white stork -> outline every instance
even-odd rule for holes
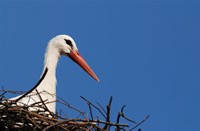
[[[49,41],[46,51],[45,56],[43,74],[45,70],[48,67],[48,71],[46,75],[39,85],[38,85],[36,89],[29,93],[28,96],[30,97],[25,97],[19,100],[18,102],[19,104],[30,105],[36,102],[40,102],[41,98],[37,95],[36,90],[40,93],[40,95],[45,102],[46,105],[49,110],[54,113],[56,112],[56,102],[55,104],[56,98],[56,69],[59,58],[62,54],[70,58],[75,62],[92,77],[96,80],[99,81],[98,77],[96,75],[92,70],[84,59],[80,54],[77,47],[75,42],[70,36],[66,35],[58,35]],[[21,95],[16,97],[10,99],[10,100],[14,100],[18,99]],[[29,110],[34,110],[38,108],[32,108]]]

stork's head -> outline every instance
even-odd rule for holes
[[[55,37],[50,41],[51,46],[50,44],[50,46],[54,48],[59,51],[59,52],[61,55],[65,55],[69,57],[71,59],[76,63],[85,71],[93,78],[98,81],[99,81],[98,77],[96,75],[84,59],[78,51],[78,49],[75,42],[70,36],[66,35],[59,35]]]

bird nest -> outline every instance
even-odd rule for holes
[[[82,111],[72,106],[66,102],[62,100],[60,100],[56,101],[75,111],[79,113],[81,117],[77,118],[68,118],[64,117],[60,114],[57,113],[55,114],[49,111],[47,107],[45,106],[44,101],[34,103],[30,105],[20,105],[14,100],[10,100],[3,97],[5,93],[11,91],[4,91],[0,96],[0,129],[5,131],[10,130],[28,130],[59,131],[78,131],[76,130],[83,131],[100,131],[111,130],[111,128],[116,128],[114,129],[118,131],[121,130],[130,130],[130,131],[135,129],[146,120],[149,116],[148,116],[140,122],[136,122],[130,119],[125,116],[124,111],[125,106],[123,106],[117,116],[116,122],[111,122],[111,110],[112,98],[111,96],[108,104],[107,105],[105,110],[103,106],[98,103],[96,105],[91,102],[85,98],[81,96],[81,97],[86,103],[88,107],[89,111],[89,113],[82,112]],[[130,123],[135,124],[134,125],[131,129],[129,124],[124,123],[120,123],[120,119],[124,118],[128,123]],[[39,108],[41,108],[35,111],[31,111],[28,109],[33,107]],[[95,120],[94,118],[94,112],[97,111],[99,115],[98,117],[98,114]],[[36,95],[40,95],[39,93]],[[89,114],[88,118],[88,115],[85,114]],[[103,119],[98,119],[101,118]]]
[[[44,78],[47,72],[47,69],[44,74],[36,85],[29,91],[25,93],[24,92],[4,90],[4,89],[0,90],[1,94],[0,95],[0,129],[6,131],[14,130],[19,131],[27,130],[31,131],[36,130],[41,131],[39,130],[46,131],[102,131],[111,130],[115,129],[116,131],[127,130],[136,130],[139,125],[146,121],[149,115],[142,120],[138,122],[134,121],[126,116],[124,113],[125,106],[122,106],[121,110],[116,114],[116,118],[115,122],[111,121],[111,115],[113,115],[113,112],[111,112],[112,100],[112,96],[105,108],[100,103],[94,104],[85,98],[81,96],[81,100],[82,98],[86,104],[88,108],[88,112],[86,113],[74,107],[62,99],[59,98],[56,102],[58,102],[68,109],[70,109],[78,113],[79,117],[69,118],[64,115],[60,113],[54,113],[49,110],[45,104],[45,102],[40,95],[40,92],[37,92],[36,88]],[[30,105],[21,105],[17,102],[22,98],[29,97],[28,94],[35,89],[40,100],[40,102],[36,102]],[[6,93],[23,94],[15,100],[11,100],[4,97]],[[39,109],[33,111],[29,108],[34,108]],[[122,119],[124,123],[121,123]],[[138,129],[138,131],[140,130],[142,129]],[[64,110],[66,109],[61,109]]]

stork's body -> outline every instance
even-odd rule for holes
[[[83,58],[79,53],[76,45],[73,39],[70,37],[66,35],[60,35],[53,38],[53,39],[49,41],[48,46],[46,50],[44,64],[44,68],[43,73],[46,68],[48,68],[48,71],[45,77],[37,88],[36,88],[43,100],[44,101],[45,101],[47,107],[50,111],[55,113],[56,109],[56,102],[55,104],[56,98],[56,69],[59,58],[61,55],[65,55],[68,56],[81,67],[92,77],[96,80],[99,81],[98,78],[86,62]],[[33,90],[32,92],[27,95],[31,97],[25,97],[21,99],[18,103],[28,105],[41,101],[41,99],[37,94],[36,90]],[[17,96],[17,97],[11,99],[14,100],[20,97],[21,96]],[[31,108],[31,110],[36,110],[33,108]]]

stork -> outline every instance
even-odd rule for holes
[[[56,102],[55,104],[56,98],[56,69],[58,61],[61,55],[64,55],[70,58],[76,63],[86,72],[93,78],[97,81],[99,81],[98,77],[97,76],[90,67],[78,51],[78,49],[75,42],[70,36],[66,35],[58,35],[50,40],[47,47],[45,55],[44,64],[43,74],[44,73],[46,68],[48,68],[48,71],[46,75],[39,85],[34,90],[28,94],[31,97],[25,97],[19,100],[18,103],[23,105],[30,105],[37,102],[41,101],[41,99],[44,100],[46,104],[46,106],[49,110],[50,111],[54,113],[56,112]],[[37,92],[40,92],[41,97],[40,99],[38,95],[36,95],[36,90],[37,88]],[[19,98],[21,96],[16,96],[18,97],[11,98],[11,100],[15,100]],[[31,110],[35,110],[32,107]]]

